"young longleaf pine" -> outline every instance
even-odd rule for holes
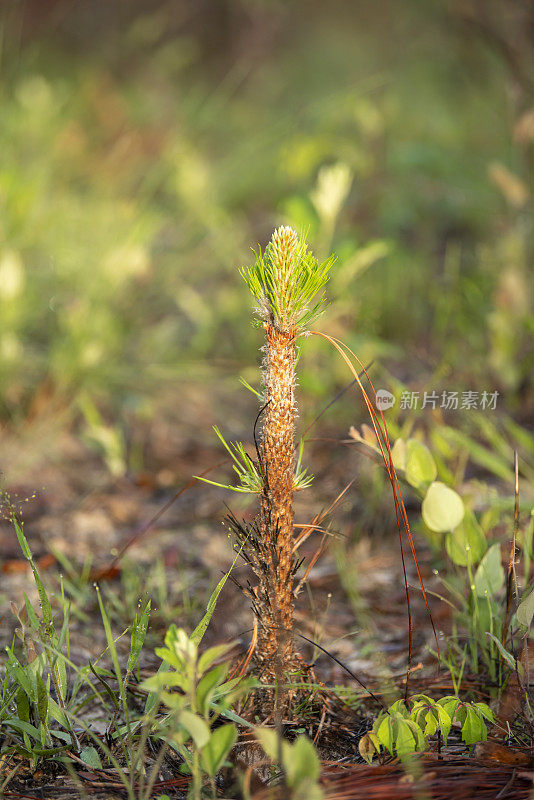
[[[263,371],[262,422],[257,465],[245,461],[242,450],[234,446],[234,454],[241,458],[236,470],[240,478],[241,489],[256,490],[260,496],[259,516],[252,525],[246,527],[231,516],[230,520],[237,534],[244,555],[258,578],[258,585],[251,591],[253,607],[257,619],[258,637],[255,655],[263,681],[272,682],[299,666],[292,635],[294,608],[293,584],[297,566],[294,555],[293,524],[294,520],[293,503],[294,490],[309,486],[311,479],[300,468],[300,456],[295,455],[295,420],[297,409],[295,397],[295,372],[297,356],[297,340],[305,331],[307,325],[323,310],[325,302],[323,290],[328,278],[333,259],[320,264],[307,248],[306,242],[289,227],[279,227],[274,233],[265,251],[256,253],[255,264],[241,273],[258,303],[257,314],[265,332]],[[245,463],[251,476],[240,471]]]

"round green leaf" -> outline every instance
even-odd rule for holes
[[[437,475],[437,468],[432,455],[428,448],[421,442],[415,439],[408,439],[406,446],[406,461],[405,472],[407,481],[413,486],[418,488],[433,481]]]
[[[466,513],[462,522],[455,530],[447,534],[445,542],[447,552],[451,560],[456,564],[460,566],[467,566],[469,562],[475,565],[481,559],[486,551],[486,542],[483,531],[472,513]]]
[[[504,570],[502,566],[500,545],[497,543],[488,549],[477,569],[474,581],[476,595],[482,597],[486,595],[494,595],[504,585],[505,579]]]
[[[433,531],[438,533],[450,531],[456,528],[461,522],[464,516],[464,507],[462,499],[455,491],[439,481],[435,481],[429,487],[422,504],[422,513],[423,519],[428,528]]]
[[[402,438],[398,438],[395,442],[391,450],[391,454],[393,465],[395,469],[399,469],[404,471],[406,468],[406,442]]]

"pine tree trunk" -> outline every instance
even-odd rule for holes
[[[272,682],[293,666],[295,661],[292,633],[293,614],[293,511],[294,477],[294,435],[296,408],[295,395],[296,329],[281,331],[272,324],[265,323],[266,335],[264,374],[266,404],[260,450],[264,480],[260,509],[260,531],[264,542],[268,543],[269,561],[261,593],[264,599],[265,618],[259,620],[259,637],[257,650],[261,663],[263,681]]]

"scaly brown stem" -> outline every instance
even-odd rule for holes
[[[268,543],[269,562],[261,592],[265,601],[265,618],[259,620],[259,635],[257,652],[261,661],[264,681],[274,681],[276,672],[284,672],[294,664],[294,650],[292,636],[293,612],[293,522],[294,466],[294,436],[296,405],[294,392],[296,353],[295,340],[296,328],[281,332],[274,324],[265,323],[266,338],[264,372],[266,406],[260,452],[264,474],[264,483],[260,507],[260,531],[264,542]]]

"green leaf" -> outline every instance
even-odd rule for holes
[[[156,648],[155,652],[161,659],[165,661],[173,667],[180,673],[184,673],[187,669],[188,665],[195,664],[197,659],[197,644],[194,642],[193,637],[189,637],[185,630],[172,624],[169,628],[165,636],[165,648]]]
[[[20,663],[10,648],[6,648],[8,656],[8,661],[6,665],[6,670],[16,683],[22,688],[29,698],[34,699],[33,681],[31,675],[31,667],[24,668]]]
[[[30,626],[35,633],[38,633],[40,630],[40,621],[36,613],[31,604],[29,599],[26,594],[24,594],[25,604],[26,609]]]
[[[300,735],[291,746],[291,753],[289,758],[285,759],[283,764],[286,774],[287,782],[290,787],[296,788],[307,778],[315,781],[319,778],[320,772],[320,761],[316,750],[312,742],[304,735]]]
[[[419,734],[420,730],[417,725],[410,720],[399,718],[397,721],[397,729],[394,742],[396,753],[402,759],[419,749]]]
[[[95,676],[102,686],[111,700],[115,708],[118,709],[120,705],[117,693],[112,689],[110,685],[106,682],[102,676],[98,674],[91,662],[92,661],[88,661],[90,670]]]
[[[192,738],[197,748],[202,749],[210,739],[210,730],[206,722],[201,717],[186,709],[180,714],[179,721],[182,726]]]
[[[103,768],[101,760],[99,755],[95,747],[91,746],[87,746],[82,749],[80,753],[80,758],[83,762],[89,766],[94,769],[100,770]]]
[[[474,704],[482,715],[484,717],[490,721],[490,722],[495,723],[495,717],[494,713],[491,709],[486,703],[482,702],[478,702]]]
[[[28,561],[32,562],[32,556],[30,548],[21,526],[13,516],[13,522],[15,529],[18,541],[24,556]]]
[[[427,738],[422,729],[411,720],[407,720],[407,723],[410,727],[414,736],[415,740],[416,747],[416,751],[422,751],[427,749],[428,743]]]
[[[441,698],[437,701],[437,705],[442,707],[445,711],[449,717],[451,721],[453,721],[460,701],[457,696],[452,695],[450,696],[445,696]]]
[[[46,748],[34,747],[31,754],[41,756],[45,758],[49,758],[57,755],[64,752],[68,749],[67,746],[60,746],[56,747],[52,747]]]
[[[69,722],[64,711],[60,707],[57,703],[53,698],[49,697],[49,713],[51,717],[55,720],[67,730],[69,729]],[[54,736],[59,736],[59,731],[55,730],[52,732]],[[68,740],[71,741],[70,735]]]
[[[395,441],[393,448],[391,450],[391,455],[394,466],[396,470],[400,470],[405,471],[406,467],[406,442],[400,438]]]
[[[409,718],[410,714],[405,702],[403,699],[399,699],[392,704],[389,708],[390,714],[398,714],[404,718]]]
[[[227,488],[237,492],[252,493],[257,493],[261,491],[263,486],[263,478],[255,463],[247,453],[242,442],[227,442],[218,427],[214,425],[214,430],[219,439],[229,454],[233,462],[232,466],[239,480],[240,486],[234,486],[217,482],[201,476],[194,476],[197,480],[223,488]]]
[[[445,542],[447,552],[451,560],[456,564],[460,566],[467,566],[468,563],[475,564],[481,559],[486,551],[486,542],[484,534],[474,515],[470,512],[466,512],[463,520],[455,530],[447,534]]]
[[[216,687],[223,681],[228,669],[227,664],[222,664],[212,669],[199,681],[196,692],[197,707],[202,714],[207,716],[211,700]]]
[[[221,716],[230,720],[244,727],[252,729],[254,728],[254,725],[249,721],[240,716],[234,712],[230,709],[223,709],[219,712]]]
[[[534,590],[525,597],[517,608],[516,615],[517,621],[526,628],[530,627],[534,613]]]
[[[406,464],[405,469],[406,479],[410,484],[416,488],[420,488],[433,481],[437,475],[437,468],[433,457],[429,449],[421,442],[415,439],[408,439],[406,446]]]
[[[475,592],[478,597],[482,597],[487,594],[491,596],[495,595],[502,587],[505,581],[505,575],[501,560],[501,552],[500,545],[496,543],[488,549],[477,569],[474,580]]]
[[[271,761],[278,762],[281,753],[282,759],[283,765],[289,757],[290,758],[291,749],[289,743],[280,739],[276,731],[264,727],[260,727],[255,730],[256,737]]]
[[[324,793],[317,783],[308,778],[305,778],[298,787],[294,788],[291,796],[292,800],[324,800]]]
[[[159,693],[159,698],[163,704],[174,711],[180,711],[188,706],[189,700],[186,695],[175,692],[168,692],[164,691]]]
[[[230,574],[230,569],[219,581],[208,602],[206,613],[197,626],[191,635],[191,640],[198,646],[201,642],[215,609],[218,598]]]
[[[474,707],[468,705],[465,707],[466,713],[466,717],[461,729],[462,739],[466,745],[471,745],[487,739],[487,728],[481,716]]]
[[[375,723],[373,730],[377,737],[380,743],[380,745],[389,751],[392,756],[394,753],[394,747],[397,718],[394,719],[393,715],[384,713],[380,715]]]
[[[36,673],[37,697],[37,701],[39,717],[40,721],[46,725],[47,724],[49,707],[49,694],[40,674]]]
[[[239,380],[241,384],[251,392],[260,400],[262,404],[265,402],[261,393],[261,392],[253,388],[250,384],[244,377],[240,377]]]
[[[133,672],[145,640],[150,616],[151,604],[149,599],[144,606],[139,617],[135,615],[132,628],[130,648],[130,652],[127,663],[127,673]]]
[[[47,633],[53,645],[57,644],[57,638],[53,624],[53,616],[51,606],[45,589],[35,564],[27,541],[22,529],[15,517],[12,518],[18,540],[24,556],[29,562],[31,567],[38,592],[40,602]]]
[[[445,746],[447,745],[447,741],[456,713],[458,706],[460,702],[458,697],[454,696],[445,696],[437,701],[436,705],[442,738]]]
[[[228,723],[218,728],[211,733],[209,740],[202,750],[201,757],[201,764],[204,769],[211,777],[215,777],[223,765],[230,751],[234,745],[237,739],[237,730],[234,724]]]
[[[452,719],[445,707],[443,707],[436,703],[435,709],[438,719],[438,723],[444,744],[447,745],[447,739],[451,729],[452,725]]]
[[[119,689],[119,695],[123,698],[125,697],[124,688],[124,683],[117,651],[115,641],[113,637],[109,620],[98,585],[96,588],[98,602],[107,642],[108,648],[110,652],[115,674]]]
[[[207,650],[199,657],[198,664],[198,672],[202,674],[218,659],[222,657],[233,648],[236,642],[232,642],[212,647]]]
[[[423,702],[416,702],[412,708],[411,712],[410,717],[415,723],[421,727],[425,724],[425,719],[428,712],[428,705]]]
[[[279,738],[275,730],[262,727],[256,729],[255,734],[265,752],[272,761],[276,761],[278,758],[279,744]]]
[[[72,740],[70,734],[66,733],[65,731],[61,731],[56,729],[50,731],[51,735],[55,738],[57,738],[70,744],[72,743]]]
[[[146,679],[140,684],[141,688],[156,693],[163,690],[177,687],[185,691],[189,685],[187,678],[181,674],[175,671],[171,672],[167,669],[165,670],[160,670],[154,675]],[[166,667],[168,666],[163,662]]]
[[[146,700],[144,712],[148,715],[155,707],[159,701],[158,696],[162,687],[157,684],[154,688],[148,686],[149,693]],[[156,674],[153,678],[159,679],[163,675],[169,672],[169,667],[166,662],[162,661]],[[140,685],[144,685],[145,681]],[[146,680],[152,680],[150,678]]]
[[[20,721],[29,722],[30,712],[30,707],[28,695],[26,693],[23,689],[19,688],[16,695],[17,715]]]
[[[254,677],[242,678],[241,676],[237,676],[225,682],[215,688],[212,702],[216,703],[219,710],[223,711],[223,708],[229,708],[232,704],[245,695],[252,689],[258,687],[259,683]]]
[[[464,516],[464,507],[462,499],[455,491],[439,481],[435,481],[429,487],[422,504],[422,513],[423,519],[426,525],[430,530],[438,533],[450,531],[457,527],[461,522]]]
[[[185,664],[182,658],[172,649],[168,647],[155,647],[155,653],[162,661],[166,665],[167,669],[173,668],[179,673],[185,672]]]
[[[30,723],[24,720],[13,718],[9,718],[2,721],[2,725],[6,727],[11,728],[29,736],[37,742],[40,742],[40,734],[37,728]]]
[[[429,709],[424,717],[424,728],[420,723],[419,727],[423,730],[425,736],[433,736],[436,732],[439,725],[438,720],[432,709]]]
[[[487,630],[486,634],[496,645],[504,660],[508,665],[514,672],[518,669],[521,670],[522,666],[520,663],[516,662],[516,660],[512,653],[505,649],[505,648],[500,641],[495,635],[488,631]]]

